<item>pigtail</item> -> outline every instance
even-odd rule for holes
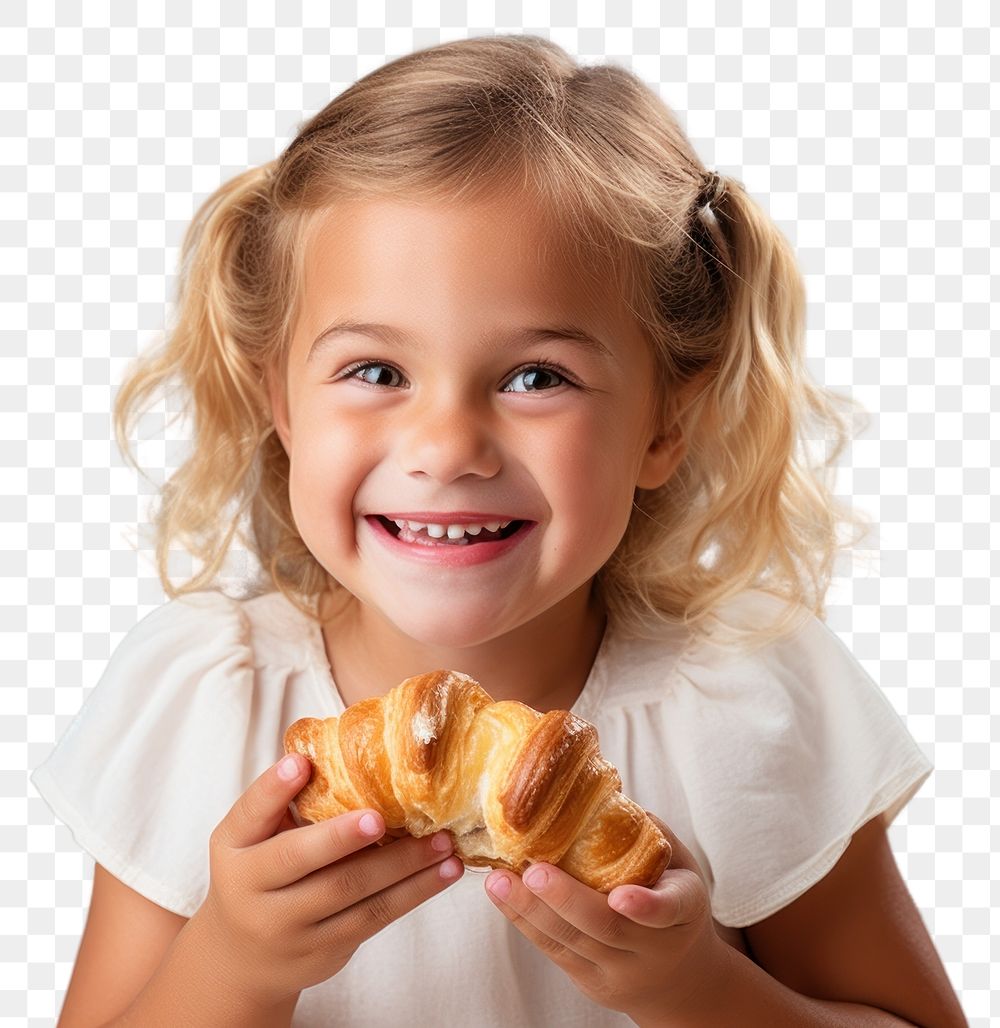
[[[812,383],[805,365],[805,287],[794,253],[783,234],[735,180],[717,179],[694,201],[687,239],[688,264],[671,254],[672,283],[682,276],[689,287],[660,305],[667,323],[680,326],[666,361],[672,384],[666,391],[686,401],[674,407],[674,429],[687,439],[686,458],[672,479],[660,490],[638,491],[630,531],[601,581],[609,603],[638,629],[645,615],[668,611],[692,626],[710,619],[713,608],[746,588],[763,589],[786,601],[783,609],[766,631],[756,624],[751,639],[733,631],[732,642],[759,645],[794,628],[807,608],[821,618],[838,547],[857,544],[869,528],[867,519],[834,498],[836,463],[853,436],[849,414],[860,405]],[[818,458],[808,445],[817,440],[826,452]],[[843,524],[853,533],[846,542],[837,538]],[[693,295],[712,298],[695,305],[684,299]],[[687,306],[683,319],[670,305]],[[671,542],[663,545],[665,527]]]
[[[757,584],[789,599],[800,599],[803,586],[808,606],[821,618],[838,544],[838,525],[847,524],[853,532],[852,545],[861,540],[867,528],[865,519],[841,504],[833,495],[837,461],[853,436],[850,414],[860,406],[812,382],[805,363],[806,291],[797,260],[787,239],[740,185],[728,189],[716,208],[719,233],[724,237],[732,270],[722,270],[730,300],[725,332],[730,341],[708,392],[706,412],[718,431],[697,435],[696,450],[717,495],[716,511],[726,531],[712,533],[722,561],[733,570],[725,582],[708,588],[698,602],[706,608],[741,588]],[[818,435],[825,453],[811,453],[808,444]],[[707,538],[708,526],[701,526],[700,538]]]

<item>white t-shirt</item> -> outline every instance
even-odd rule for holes
[[[888,826],[934,769],[886,697],[834,633],[809,613],[796,630],[749,653],[735,653],[711,638],[696,640],[679,627],[665,627],[659,640],[626,640],[609,627],[574,712],[597,726],[602,755],[619,769],[625,793],[666,822],[695,856],[708,881],[714,918],[723,925],[742,927],[761,921],[799,897],[834,866],[858,828],[878,814]],[[208,835],[251,781],[281,756],[283,729],[301,716],[338,716],[344,707],[330,673],[319,628],[277,592],[241,602],[212,591],[165,603],[130,631],[50,757],[31,775],[34,786],[88,854],[119,879],[165,909],[190,917],[199,907],[209,887]],[[569,978],[512,927],[485,895],[484,875],[467,871],[463,878],[366,941],[339,975],[301,993],[294,1025],[440,1024],[445,1027],[631,1025],[625,1016],[601,1008],[578,992]],[[716,612],[719,627],[770,621],[776,599],[751,589]]]

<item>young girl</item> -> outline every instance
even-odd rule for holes
[[[79,715],[32,781],[96,863],[90,911],[61,1024],[577,1026],[586,1025],[965,1024],[944,969],[892,857],[885,830],[933,769],[887,700],[821,619],[840,526],[853,518],[833,503],[828,476],[848,436],[834,397],[809,382],[804,365],[804,287],[787,243],[737,182],[705,170],[670,112],[649,88],[617,66],[578,66],[555,44],[530,36],[497,36],[439,45],[399,59],[360,80],[309,121],[280,157],[225,184],[201,208],[185,241],[177,320],[162,351],[145,356],[121,388],[115,417],[124,451],[133,417],[169,382],[189,393],[195,447],[164,489],[157,520],[161,577],[172,600],[130,631]],[[376,846],[385,822],[372,810],[300,826],[288,807],[310,774],[305,758],[280,758],[283,729],[301,716],[337,716],[347,705],[436,667],[470,673],[496,698],[573,711],[598,727],[603,756],[620,770],[624,791],[662,821],[674,859],[658,883],[597,893],[550,864],[464,876],[448,832]],[[260,578],[238,599],[218,589],[223,560],[237,536],[261,560]],[[180,542],[200,561],[196,575],[177,588],[165,572],[170,547]],[[807,439],[831,439],[827,460],[811,461]]]

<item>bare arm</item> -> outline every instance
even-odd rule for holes
[[[120,1026],[140,1026],[144,1028],[174,1028],[178,1025],[220,1028],[278,1028],[290,1025],[298,997],[296,993],[280,1001],[267,1001],[248,992],[235,972],[220,962],[216,945],[201,931],[196,914],[177,935],[153,976],[122,1015],[108,1022],[108,1028]]]
[[[197,930],[184,918],[153,903],[123,883],[97,863],[87,921],[59,1021],[59,1028],[88,1028],[112,1024],[225,1024],[232,1013],[239,1013],[239,1024],[253,1025],[252,1011],[236,1010],[233,997],[211,976],[212,960],[205,962],[198,946]],[[296,997],[292,997],[285,1010],[270,1012],[262,1023],[277,1025],[290,1023]]]
[[[773,978],[801,995],[836,1004],[852,1001],[896,1014],[901,1020],[931,1028],[958,1028],[968,1023],[934,944],[896,864],[881,817],[875,817],[856,831],[847,849],[833,869],[802,896],[772,916],[745,929],[753,961]],[[760,976],[745,961],[737,963],[746,987]]]

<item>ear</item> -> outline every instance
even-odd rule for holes
[[[289,424],[286,385],[282,374],[273,366],[268,368],[266,375],[267,387],[272,417],[276,431],[287,454],[290,448],[291,434]]]
[[[638,471],[636,486],[643,489],[655,489],[666,483],[681,462],[687,450],[687,443],[680,430],[676,427],[672,432],[655,436],[644,455]]]
[[[660,423],[659,430],[649,444],[639,468],[636,484],[638,488],[655,489],[666,483],[682,461],[688,449],[688,442],[680,421],[672,419],[668,423]],[[706,385],[710,371],[703,371],[682,385],[674,396],[674,403],[670,405],[674,412],[685,410],[691,401]]]

